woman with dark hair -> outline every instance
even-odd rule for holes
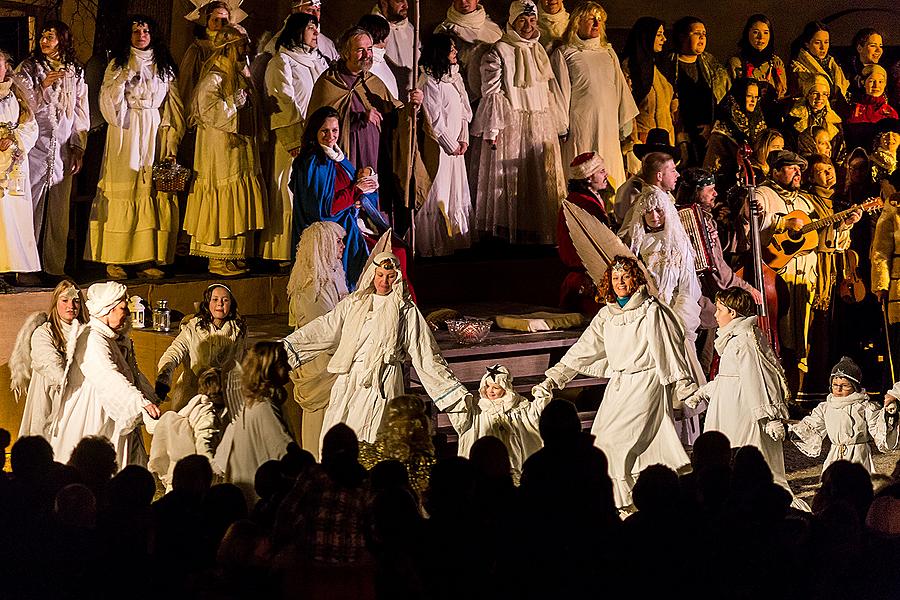
[[[135,15],[130,18],[129,32],[107,67],[99,97],[100,109],[108,125],[101,175],[92,209],[85,254],[86,259],[107,264],[107,276],[111,279],[124,279],[128,277],[122,265],[138,265],[138,275],[149,279],[161,279],[165,274],[156,266],[173,263],[179,225],[177,196],[155,190],[152,185],[152,172],[155,161],[175,158],[185,127],[182,101],[176,84],[177,68],[160,34],[157,24],[149,16]]]
[[[238,309],[238,302],[226,284],[214,283],[206,289],[196,313],[183,321],[178,335],[162,355],[157,366],[156,393],[162,400],[168,395],[172,385],[172,378],[176,368],[183,364],[184,368],[171,393],[174,411],[181,410],[197,392],[199,374],[211,367],[220,368],[223,381],[227,381],[229,372],[243,357],[247,331],[245,322]]]
[[[472,206],[464,155],[468,149],[469,125],[472,115],[467,92],[459,71],[455,42],[448,34],[436,33],[425,41],[421,62],[423,71],[418,86],[423,92],[423,112],[428,125],[425,156],[430,167],[436,167],[428,197],[415,216],[417,252],[424,256],[449,255],[458,249],[470,247],[470,225]]]
[[[267,64],[265,75],[265,91],[268,98],[268,105],[273,107],[270,117],[270,126],[275,135],[273,169],[269,186],[270,198],[267,226],[261,236],[261,254],[263,258],[280,261],[290,261],[296,244],[292,244],[293,218],[293,202],[289,182],[292,162],[300,152],[303,131],[306,121],[309,102],[314,83],[327,66],[317,51],[318,41],[318,20],[313,14],[295,13],[289,16],[281,33],[276,41],[274,57]]]
[[[298,241],[303,230],[314,222],[331,221],[340,224],[347,232],[343,261],[349,288],[353,289],[368,256],[368,250],[357,219],[363,200],[376,207],[378,183],[372,169],[362,169],[360,175],[338,144],[340,125],[337,110],[327,105],[315,111],[309,118],[304,131],[302,148],[292,167],[290,185],[293,193],[294,241]]]
[[[718,106],[718,117],[713,127],[703,167],[730,178],[724,184],[724,189],[729,189],[734,180],[737,169],[737,153],[740,148],[752,145],[760,134],[767,128],[760,103],[760,90],[762,83],[754,78],[742,77],[735,81],[725,98]]]
[[[845,65],[844,71],[850,82],[850,99],[858,102],[859,95],[864,93],[864,83],[865,77],[862,72],[865,67],[878,64],[883,54],[883,34],[877,29],[870,27],[865,27],[856,32],[850,45],[855,51]]]
[[[37,141],[28,154],[30,183],[34,208],[34,228],[36,240],[43,240],[41,258],[44,272],[54,275],[62,275],[66,261],[72,176],[80,170],[90,122],[87,92],[83,68],[77,61],[69,27],[60,21],[46,21],[43,26],[39,43],[32,54],[16,68],[16,78],[34,110],[39,130]]]
[[[666,38],[664,31],[665,23],[653,17],[642,17],[637,20],[629,33],[622,58],[622,69],[630,85],[633,97],[640,111],[636,119],[636,133],[640,143],[645,143],[648,132],[655,128],[663,129],[669,132],[669,143],[674,145],[675,139],[674,118],[678,104],[674,97],[674,87],[656,66],[656,60],[662,51]]]
[[[650,464],[662,463],[676,470],[688,464],[689,460],[679,440],[673,419],[672,407],[697,391],[685,353],[684,330],[674,312],[648,292],[644,275],[636,259],[617,255],[598,284],[600,299],[605,303],[576,344],[571,347],[560,361],[546,372],[546,380],[531,390],[536,400],[543,399],[565,386],[579,373],[595,377],[611,377],[591,430],[595,445],[603,451],[609,460],[609,469],[617,508],[628,510],[632,505],[631,492],[637,473]]]
[[[840,66],[830,53],[830,33],[828,27],[820,21],[814,21],[807,24],[801,33],[791,44],[791,62],[789,80],[789,90],[792,97],[798,97],[809,79],[821,76],[826,79],[830,87],[830,105],[840,113],[846,107],[850,83]]]
[[[759,102],[767,117],[774,122],[774,109],[777,101],[785,96],[787,89],[787,76],[785,66],[781,58],[775,54],[775,40],[771,22],[767,16],[762,14],[753,14],[746,22],[738,44],[739,52],[728,60],[727,68],[731,79],[750,78],[759,81]]]

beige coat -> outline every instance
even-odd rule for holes
[[[892,202],[887,202],[877,222],[871,250],[871,291],[888,290],[888,318],[891,323],[900,323],[900,209]]]
[[[636,128],[638,136],[645,135],[650,129],[657,128],[664,129],[669,132],[669,143],[674,145],[675,141],[674,115],[677,113],[678,101],[675,97],[673,86],[663,74],[654,66],[653,82],[650,90],[646,97],[638,104],[639,113],[636,119]],[[632,86],[628,58],[622,62],[622,69],[630,88]]]

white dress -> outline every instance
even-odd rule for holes
[[[357,291],[341,301],[331,312],[310,322],[285,338],[284,342],[292,368],[313,359],[322,352],[331,351],[335,353],[328,365],[328,372],[337,375],[325,415],[322,430],[323,436],[336,423],[345,423],[353,429],[360,440],[374,443],[387,400],[404,393],[403,363],[406,358],[410,359],[427,393],[440,409],[455,407],[468,396],[467,390],[455,377],[443,359],[428,325],[416,306],[407,298],[400,298],[396,289],[386,296]],[[375,271],[371,265],[366,274]]]
[[[718,373],[714,379],[700,388],[700,394],[710,400],[703,431],[718,431],[727,436],[733,448],[750,445],[758,448],[771,469],[775,482],[790,491],[786,476],[782,443],[773,439],[764,430],[765,424],[772,420],[785,420],[789,418],[785,401],[787,388],[777,359],[756,325],[757,317],[736,317],[717,331],[715,345],[720,360]]]
[[[562,145],[563,161],[567,171],[572,160],[584,152],[598,152],[604,159],[609,176],[615,188],[622,185],[626,179],[620,140],[631,133],[632,124],[639,111],[627,84],[618,59],[611,46],[601,46],[596,39],[576,45],[565,45],[558,48],[550,57],[562,94],[562,104],[567,116],[568,128],[568,137]]]
[[[19,339],[10,359],[11,371],[20,352],[27,352],[30,360],[30,377],[18,437],[40,435],[49,440],[49,429],[54,406],[58,406],[61,392],[65,381],[66,355],[58,350],[53,342],[50,324],[45,313],[34,313],[22,328],[31,328],[31,333],[27,340],[27,347],[19,348]],[[68,339],[72,326],[62,323],[64,333]],[[34,319],[39,319],[43,322],[33,329],[35,323]]]
[[[76,331],[77,337],[72,336],[69,341],[65,383],[60,406],[53,416],[50,429],[51,443],[56,461],[67,462],[75,446],[84,436],[95,435],[107,437],[115,447],[119,469],[130,464],[147,465],[147,454],[144,449],[140,428],[145,414],[143,407],[156,399],[153,388],[137,368],[132,342],[129,338],[121,339],[109,326],[92,317],[88,326]]]
[[[218,440],[219,426],[217,410],[208,396],[198,394],[179,411],[170,410],[162,414],[154,429],[147,468],[152,473],[157,475],[168,491],[172,491],[172,478],[176,464],[180,459],[193,454],[200,454],[213,461]]]
[[[496,151],[479,139],[480,162],[477,172],[476,223],[478,231],[516,243],[554,244],[559,204],[567,194],[560,155],[559,136],[565,132],[565,119],[558,101],[559,89],[545,52],[537,39],[525,40],[509,29],[501,40],[485,53],[481,61],[482,97],[472,127],[472,134],[485,140],[496,139]]]
[[[15,141],[6,151],[0,152],[0,272],[35,272],[41,270],[34,224],[34,210],[28,157],[35,145],[38,135],[38,124],[33,116],[20,123],[20,99],[8,83],[0,83],[7,93],[0,92],[0,131],[11,134]],[[17,169],[22,187],[20,195],[11,193],[16,185],[12,179],[16,174]],[[22,156],[14,165],[16,145]]]
[[[179,225],[178,197],[174,194],[157,192],[153,187],[151,170],[156,159],[177,155],[178,145],[185,128],[182,104],[174,77],[157,73],[152,50],[142,51],[132,48],[128,64],[120,69],[113,60],[107,67],[99,94],[100,109],[108,125],[101,174],[91,212],[88,244],[85,249],[85,259],[108,264],[173,263]]]
[[[632,504],[631,491],[639,472],[652,464],[662,464],[677,470],[690,463],[676,431],[672,415],[674,398],[682,399],[694,388],[691,370],[685,357],[682,327],[670,309],[650,295],[641,286],[621,309],[617,304],[608,304],[601,308],[579,340],[569,349],[557,365],[547,371],[547,377],[561,388],[579,373],[594,377],[608,377],[609,381],[591,430],[595,445],[604,452],[608,460],[616,506],[622,508]]]
[[[470,222],[472,214],[472,205],[464,155],[453,155],[460,143],[469,141],[469,126],[472,116],[467,94],[458,68],[454,64],[451,73],[438,80],[427,74],[422,76],[419,86],[424,95],[423,110],[439,149],[439,165],[426,201],[416,213],[416,249],[421,256],[440,256],[452,254],[456,250],[470,246]]]
[[[883,407],[869,400],[866,392],[862,391],[846,397],[836,397],[831,394],[806,417],[796,424],[790,426],[790,432],[798,437],[792,439],[796,446],[806,455],[814,458],[820,455],[824,438],[828,437],[832,445],[823,463],[823,472],[829,465],[838,460],[845,460],[860,464],[870,473],[876,472],[869,445],[870,441],[875,443],[876,448],[884,453],[898,448],[898,431],[896,427],[888,430]]]
[[[43,235],[42,264],[44,272],[55,275],[62,275],[66,260],[69,226],[69,213],[72,182],[70,150],[78,148],[83,151],[86,147],[90,119],[86,85],[82,68],[44,59],[39,61],[29,56],[17,67],[15,76],[23,89],[35,113],[39,134],[34,146],[28,154],[35,239],[41,240]],[[65,70],[65,75],[45,90],[41,84],[51,70]]]
[[[281,48],[269,62],[265,72],[265,88],[270,105],[274,107],[270,119],[270,126],[275,135],[273,170],[269,186],[269,201],[267,226],[261,234],[261,257],[269,259],[283,261],[290,260],[292,255],[292,230],[293,198],[289,183],[293,158],[289,151],[300,148],[307,117],[307,110],[313,85],[323,71],[325,66],[317,55],[300,50]]]

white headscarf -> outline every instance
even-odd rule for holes
[[[109,314],[118,303],[123,300],[127,300],[127,289],[125,285],[114,281],[110,281],[102,283],[97,283],[90,286],[87,293],[86,305],[91,317],[101,317]]]

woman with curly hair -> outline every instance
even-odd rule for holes
[[[285,349],[280,342],[266,341],[256,343],[247,353],[242,364],[242,386],[244,398],[244,407],[226,429],[213,461],[214,467],[225,476],[226,480],[238,486],[249,502],[257,499],[254,487],[254,480],[257,469],[268,460],[278,460],[287,453],[289,444],[295,444],[282,419],[279,409],[287,398],[285,386],[289,380],[289,366]]]
[[[686,355],[683,329],[677,316],[664,304],[648,292],[644,275],[637,261],[632,257],[616,256],[598,286],[600,296],[606,303],[583,334],[558,363],[546,372],[547,378],[532,390],[536,401],[544,400],[556,390],[562,389],[579,373],[590,376],[610,378],[591,430],[595,445],[603,451],[608,459],[616,506],[627,511],[632,505],[631,491],[638,473],[646,466],[661,463],[677,470],[687,465],[689,460],[680,442],[673,419],[673,405],[678,404],[697,390]]]
[[[24,411],[18,436],[41,435],[49,440],[48,427],[53,405],[58,400],[64,386],[67,349],[73,330],[78,330],[88,322],[84,295],[75,283],[69,280],[63,280],[54,288],[49,312],[37,312],[29,316],[19,333],[9,361],[11,376],[11,387],[17,397],[26,394]]]
[[[230,288],[224,284],[215,283],[206,288],[197,313],[183,321],[179,334],[162,355],[157,366],[156,393],[163,400],[169,393],[174,372],[180,364],[184,366],[172,392],[173,410],[180,410],[197,392],[197,376],[209,367],[216,367],[222,369],[223,379],[227,380],[229,373],[243,358],[246,336],[246,325],[238,309],[238,303]]]
[[[34,208],[34,228],[36,241],[43,239],[41,258],[44,272],[54,275],[63,275],[66,258],[69,229],[69,213],[72,177],[80,171],[90,125],[87,89],[82,65],[77,61],[70,27],[59,21],[46,21],[43,26],[39,43],[32,54],[20,63],[16,70],[16,77],[35,112],[39,132],[37,141],[28,154],[30,183]]]
[[[179,224],[177,196],[153,189],[152,170],[156,160],[174,159],[185,128],[182,102],[176,85],[177,68],[155,22],[145,15],[133,15],[127,34],[107,67],[99,97],[100,110],[109,125],[101,174],[93,204],[85,254],[85,259],[107,264],[107,276],[111,279],[125,279],[127,275],[122,265],[138,265],[138,276],[158,280],[165,275],[157,266],[173,263]]]

